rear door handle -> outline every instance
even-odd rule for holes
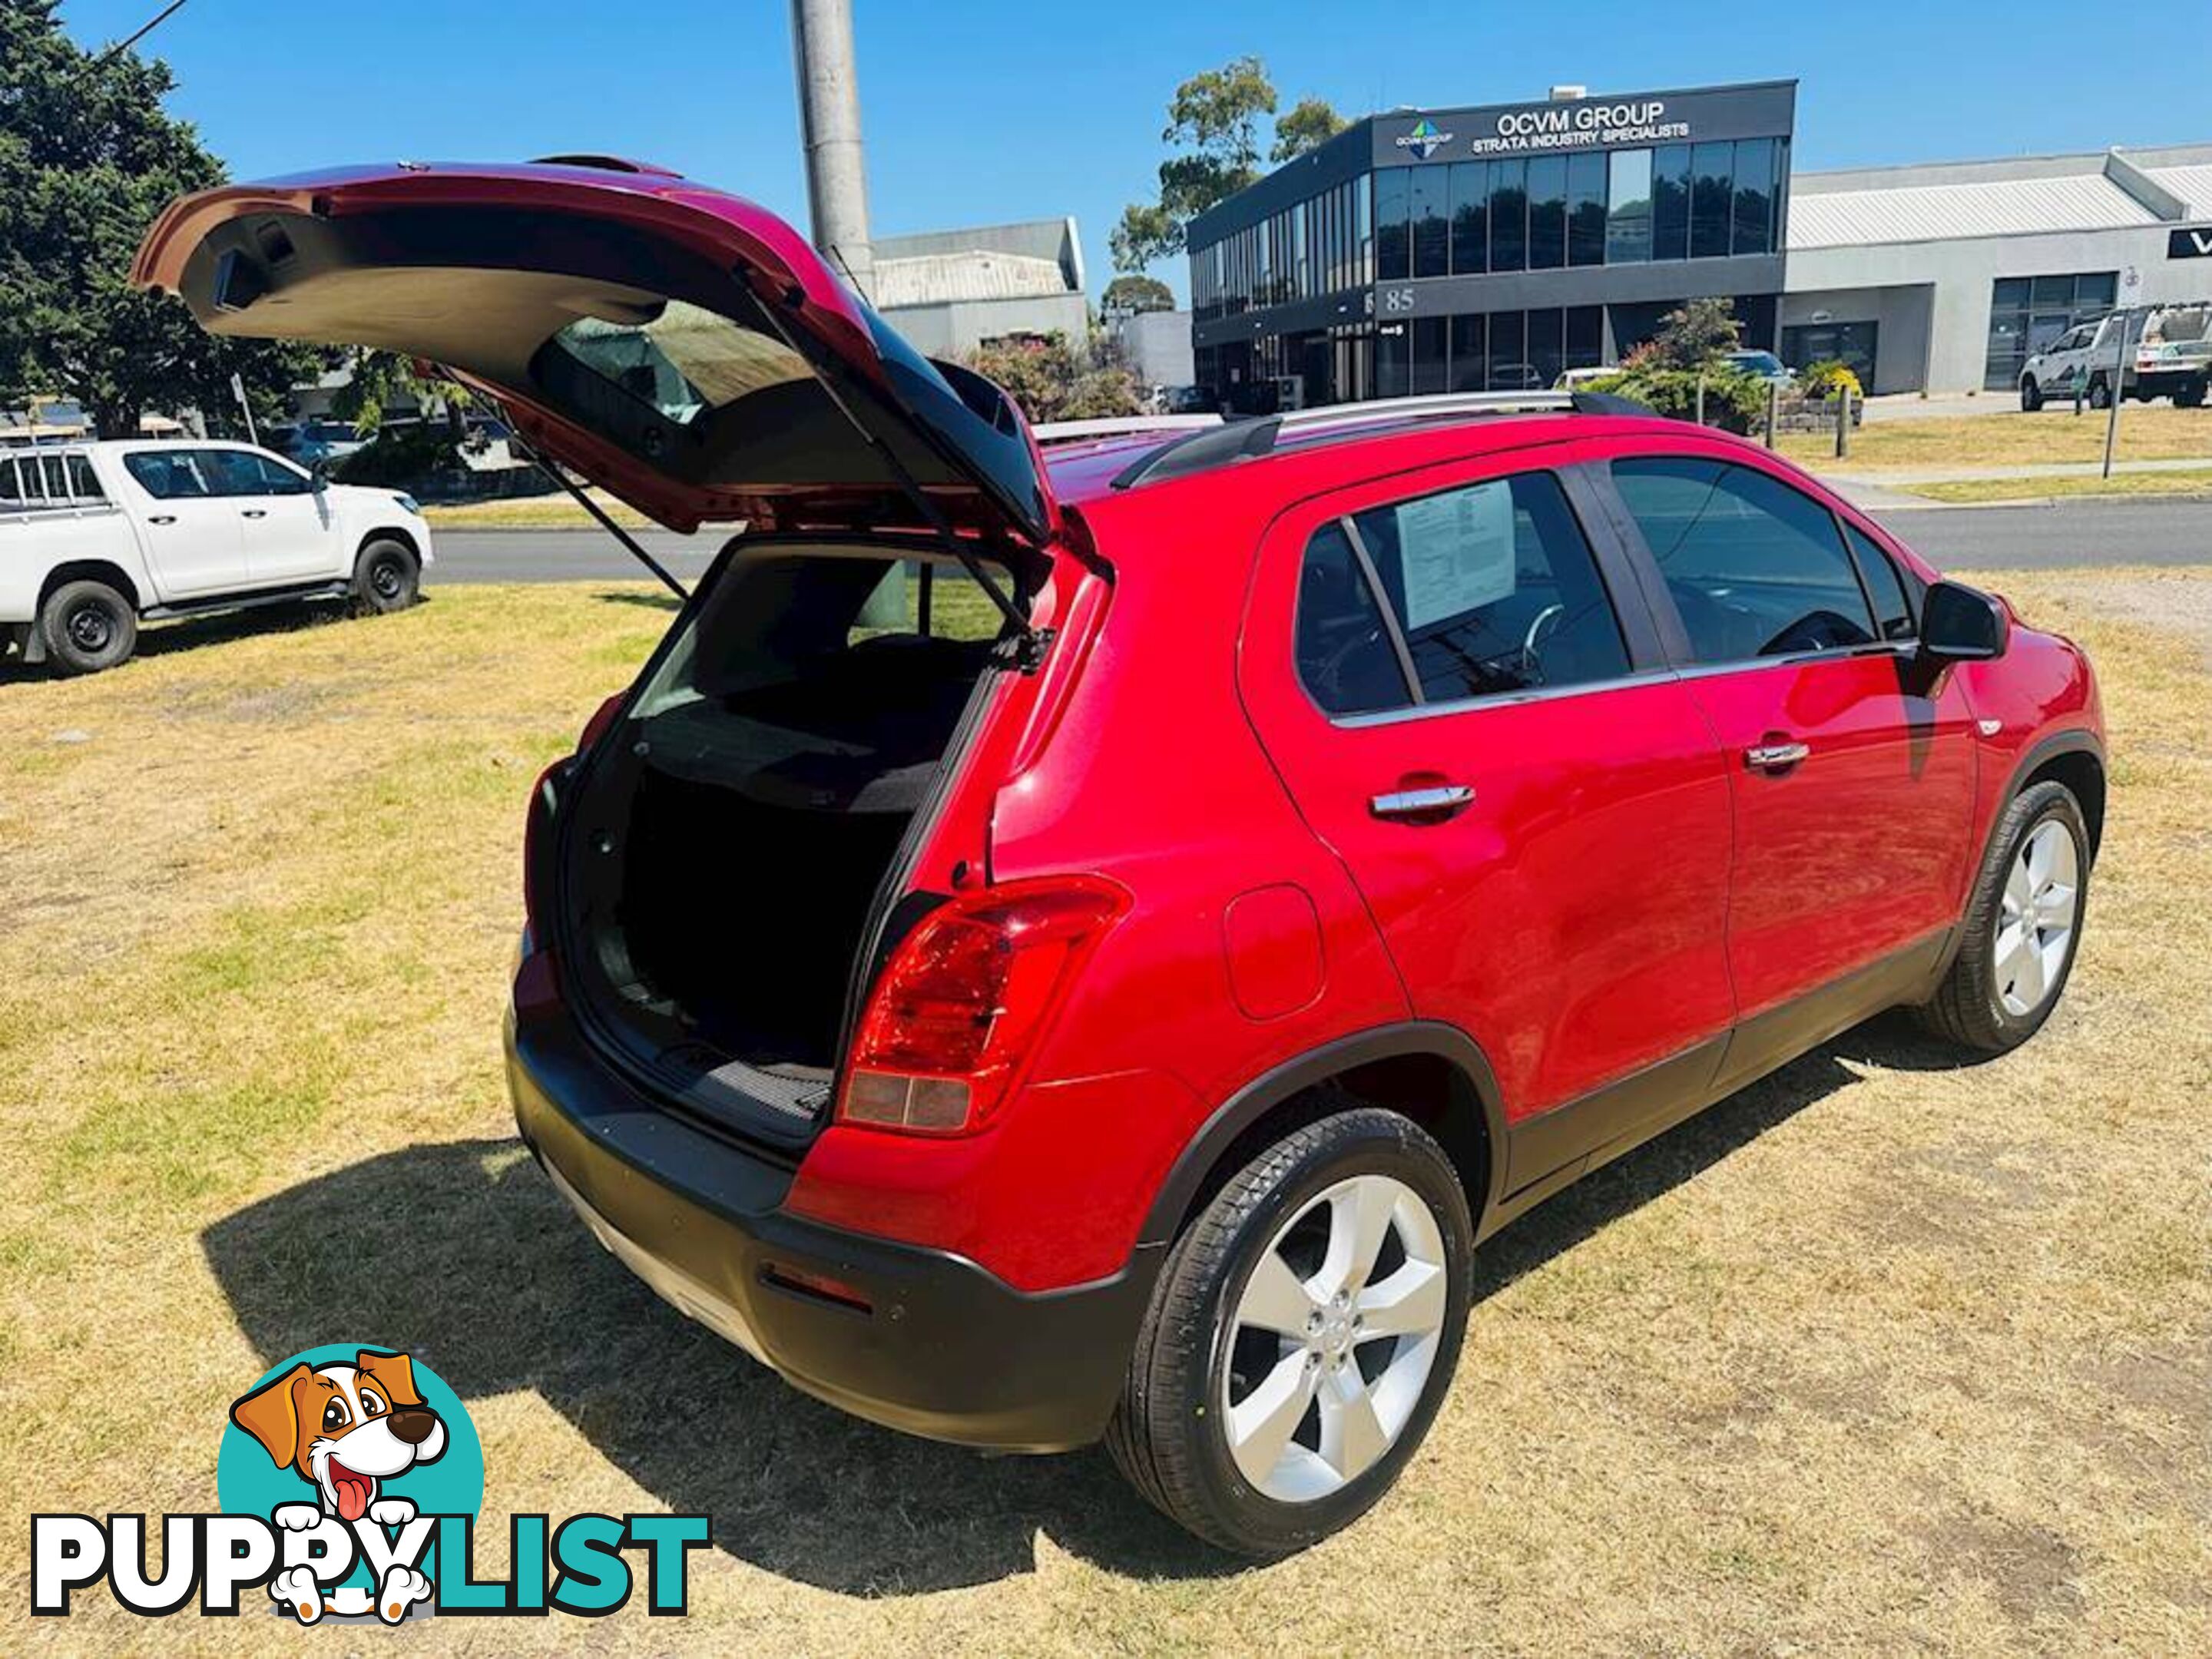
[[[1379,793],[1370,799],[1370,812],[1378,818],[1391,819],[1443,817],[1454,814],[1473,802],[1476,793],[1473,787],[1463,785],[1441,785]]]
[[[263,509],[244,509],[241,515],[246,519],[258,520],[266,517],[266,512]]]
[[[156,514],[149,516],[148,522],[152,525],[163,526],[174,524],[177,520],[175,514]]]
[[[1768,743],[1750,746],[1742,752],[1747,768],[1765,771],[1779,771],[1793,767],[1808,757],[1811,751],[1808,744],[1801,741]]]

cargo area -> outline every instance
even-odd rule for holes
[[[566,838],[572,925],[580,931],[585,994],[626,1042],[661,1063],[791,1113],[808,1112],[835,1065],[849,983],[880,895],[934,788],[978,684],[990,672],[998,617],[972,581],[923,562],[893,560],[871,550],[811,546],[734,560],[596,757]]]

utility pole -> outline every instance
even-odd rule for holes
[[[792,0],[793,45],[814,244],[836,264],[841,264],[864,297],[873,300],[873,261],[869,231],[850,0]]]

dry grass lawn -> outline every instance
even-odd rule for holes
[[[1844,471],[2100,461],[2107,425],[2105,413],[2091,410],[2078,417],[2055,405],[2032,416],[2000,406],[1986,415],[1879,421],[1854,429],[1847,460],[1835,460],[1831,433],[1781,434],[1777,445],[1783,453],[1815,470]],[[2212,408],[2179,410],[2167,404],[2130,404],[2121,411],[2117,454],[2123,459],[2212,458]]]
[[[2108,479],[2099,476],[1954,480],[1911,485],[1911,493],[1948,503],[1972,504],[2090,496],[2212,498],[2212,469],[2191,469],[2151,472],[2117,472]]]
[[[2212,1279],[2206,1252],[2212,1121],[2212,635],[2160,631],[2135,618],[2208,607],[2212,576],[2054,574],[2001,580],[2029,614],[2084,638],[2101,665],[2117,757],[2108,835],[2073,989],[2045,1034],[2013,1057],[1968,1069],[1887,1025],[1851,1034],[1587,1182],[1488,1246],[1456,1391],[1398,1494],[1347,1537],[1261,1570],[1206,1555],[1124,1492],[1103,1456],[994,1461],[879,1432],[803,1399],[660,1305],[589,1242],[513,1140],[497,1058],[525,790],[667,620],[642,587],[450,588],[400,617],[323,625],[258,618],[155,630],[139,662],[87,682],[0,678],[0,1476],[11,1557],[0,1648],[300,1651],[302,1637],[270,1619],[144,1626],[92,1593],[68,1622],[26,1619],[27,1512],[209,1510],[226,1405],[271,1360],[316,1341],[358,1339],[410,1347],[462,1391],[483,1433],[489,1473],[483,1567],[500,1566],[507,1511],[708,1510],[717,1547],[695,1559],[691,1620],[458,1620],[308,1640],[375,1651],[766,1646],[780,1652],[1395,1650],[1648,1653],[2212,1653]]]

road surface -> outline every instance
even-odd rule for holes
[[[2084,564],[2212,565],[2212,502],[2121,500],[2062,502],[2056,504],[1910,509],[1875,514],[1890,529],[1941,567],[1960,569],[2048,568]],[[430,583],[624,580],[646,574],[610,536],[595,530],[439,531]],[[638,535],[641,543],[687,584],[700,576],[720,544],[720,536],[686,537],[651,531]]]

